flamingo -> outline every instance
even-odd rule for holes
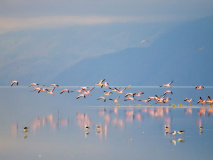
[[[136,93],[126,93],[125,97],[129,96],[130,94],[133,98]]]
[[[62,89],[60,93],[61,94],[65,92],[71,93],[70,92],[68,89]]]
[[[164,93],[164,95],[168,93],[174,94],[173,93],[173,92],[169,90],[166,90]]]
[[[88,87],[79,87],[83,90],[89,89],[88,88]]]
[[[165,99],[164,98],[164,103],[168,103],[169,99],[170,100],[172,99],[168,97]]]
[[[153,100],[157,100],[159,98],[155,97],[150,97],[149,95],[148,99],[150,102],[153,98]]]
[[[129,97],[129,96],[125,99],[124,100],[124,101],[131,100],[134,104],[134,99],[135,101],[134,97]]]
[[[72,91],[70,92],[75,92],[82,93],[82,89],[83,91],[82,87],[81,89]]]
[[[91,93],[90,92],[96,87],[94,87],[88,90],[83,92],[84,95],[91,95]]]
[[[101,96],[98,96],[100,97],[96,100],[103,99],[104,101],[105,102],[106,102],[106,98],[105,98]]]
[[[80,99],[78,98],[82,97],[86,98],[87,97],[83,94],[79,94],[76,99]]]
[[[195,101],[191,98],[192,99],[185,98],[184,101],[186,101],[190,103],[191,105],[192,101]]]
[[[14,80],[15,81],[11,81],[11,86],[15,85],[14,84],[15,82],[18,86],[19,82]]]
[[[32,87],[35,89],[32,91],[36,91],[37,89],[38,93],[39,93],[41,89],[40,87]]]
[[[205,102],[212,104],[213,104],[213,99],[210,98],[210,96],[208,96],[208,100]]]
[[[101,88],[104,87],[108,87],[109,84],[106,82],[103,84],[102,84]]]
[[[110,90],[114,92],[118,92],[118,89],[116,88],[114,89],[109,87]]]
[[[127,88],[125,88],[121,90],[120,90],[116,88],[115,88],[117,91],[117,93],[124,94],[123,91]]]
[[[166,87],[173,88],[170,86],[173,82],[172,80],[170,83],[166,84],[164,84],[161,86],[159,87]]]
[[[104,79],[99,82],[94,84],[97,85],[101,86],[101,88],[103,88],[103,84],[102,83],[106,80]]]
[[[206,102],[206,100],[203,100],[200,96],[200,98],[197,103],[198,105],[198,103],[202,103],[203,106]]]
[[[53,86],[58,88],[60,86],[56,84],[50,84],[50,86]]]
[[[115,99],[108,99],[111,100],[117,104],[118,102],[119,97],[120,99],[120,96]]]
[[[195,89],[199,89],[202,90],[204,88],[201,84],[200,86],[195,86]]]
[[[143,95],[144,93],[145,92],[141,92],[137,93],[139,94],[135,93],[134,92],[135,96],[140,97],[142,93]]]
[[[40,91],[45,92],[46,94],[46,89],[44,88],[40,88],[40,90],[38,90],[38,93],[40,93]]]
[[[46,89],[47,93],[48,93],[54,96],[53,91],[55,90],[55,86],[53,89],[49,91],[50,90]]]
[[[113,92],[109,91],[110,92],[104,91],[103,90],[104,94],[104,95],[109,96],[110,96],[110,93],[113,94]]]
[[[150,99],[146,100],[138,100],[140,101],[144,101],[142,102],[147,103],[152,100]]]
[[[39,84],[35,83],[30,83],[29,87],[34,86],[39,86]]]

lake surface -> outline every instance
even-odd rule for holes
[[[120,159],[124,160],[135,159],[191,159],[196,160],[205,159],[209,160],[212,159],[213,138],[213,110],[212,106],[208,104],[204,106],[196,104],[200,96],[205,100],[208,96],[213,97],[213,87],[207,87],[202,90],[196,90],[192,87],[177,87],[171,88],[173,95],[168,95],[171,99],[168,104],[157,104],[153,101],[146,104],[138,101],[139,97],[133,103],[130,101],[124,101],[124,94],[112,93],[111,98],[120,97],[118,105],[111,101],[96,100],[106,88],[96,88],[91,91],[92,96],[76,99],[78,93],[67,93],[59,94],[64,87],[56,88],[54,92],[55,96],[50,95],[46,93],[37,93],[30,87],[14,87],[0,87],[0,128],[0,159],[5,160],[42,159],[46,160],[71,159],[83,160],[84,159]],[[127,92],[136,92],[143,91],[142,99],[146,99],[150,96],[161,95],[169,88],[147,87],[131,87]],[[188,102],[183,101],[187,97],[195,100],[190,107]],[[183,134],[169,134],[175,131],[179,131],[184,130]],[[72,90],[77,90],[78,88],[74,87],[65,87]],[[168,130],[164,127],[168,125]],[[29,127],[25,131],[24,127]],[[88,130],[85,126],[89,126]]]

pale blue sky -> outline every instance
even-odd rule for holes
[[[148,0],[109,0],[105,1],[95,0],[80,0],[76,1],[70,0],[53,0],[49,1],[45,0],[0,0],[0,33],[4,33],[8,31],[15,30],[34,28],[42,28],[55,27],[72,26],[77,24],[84,25],[91,25],[111,23],[119,22],[123,23],[138,22],[155,22],[176,21],[180,21],[200,18],[203,17],[208,16],[213,14],[213,0]]]
[[[44,79],[51,79],[66,69],[74,65],[82,60],[108,54],[112,54],[128,48],[137,47],[152,47],[152,44],[157,41],[160,37],[187,22],[213,15],[213,0],[112,0],[103,1],[97,0],[75,0],[77,1],[67,0],[0,0],[0,79],[5,79],[4,84],[7,84],[8,79],[17,79],[18,76],[28,76],[22,79],[30,78],[35,81],[40,78],[38,74]],[[140,46],[140,42],[146,39],[150,42]],[[206,42],[197,47],[205,47]]]

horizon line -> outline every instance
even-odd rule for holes
[[[170,89],[175,88],[195,88],[195,86],[171,86],[171,88],[167,87],[153,86],[130,86],[129,89],[132,88],[166,88]],[[0,86],[0,88],[13,88],[11,87],[16,88],[27,88],[25,87],[29,88],[29,86]],[[82,87],[85,85],[77,85],[73,86],[60,86],[57,88],[77,88]],[[117,87],[123,88],[127,87],[128,89],[128,86],[110,86],[108,87],[112,87],[115,88],[113,87],[119,88]],[[94,86],[85,86],[86,87],[92,88],[94,87],[101,88],[100,86],[96,86],[92,85]],[[204,86],[204,90],[206,88],[213,88],[213,86]],[[45,87],[49,87],[53,88],[53,86],[44,86]],[[41,87],[42,87],[42,86],[38,86]],[[106,88],[105,86],[104,88]]]

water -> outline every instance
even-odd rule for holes
[[[54,92],[55,96],[43,93],[32,92],[32,88],[26,87],[1,87],[0,90],[0,125],[1,129],[0,134],[0,159],[8,160],[39,159],[52,160],[65,159],[75,159],[79,160],[84,159],[162,159],[212,159],[212,154],[213,142],[212,138],[213,134],[213,108],[209,105],[199,107],[196,103],[200,96],[205,100],[208,96],[213,97],[213,89],[210,87],[203,90],[194,90],[194,88],[188,87],[172,88],[174,95],[168,95],[172,99],[168,104],[175,104],[175,107],[164,104],[162,106],[151,101],[148,105],[135,100],[134,104],[130,101],[123,101],[124,95],[120,94],[119,107],[111,101],[96,100],[102,93],[104,89],[96,88],[91,92],[92,96],[88,96],[85,98],[76,99],[78,93],[67,93],[59,94],[62,88],[57,88]],[[167,89],[155,87],[133,87],[125,92],[136,92],[143,91],[142,99],[146,99],[150,96],[160,95]],[[183,101],[186,97],[195,99],[191,107],[188,103]],[[170,132],[184,130],[185,134],[181,135],[177,134],[173,136]],[[116,98],[119,94],[113,93],[110,98]],[[69,87],[70,90],[75,90],[75,87]],[[169,126],[169,129],[165,129],[164,125]],[[24,127],[29,127],[26,133]],[[97,129],[96,124],[102,127]],[[90,127],[87,131],[85,125]],[[177,104],[184,104],[181,107]]]

